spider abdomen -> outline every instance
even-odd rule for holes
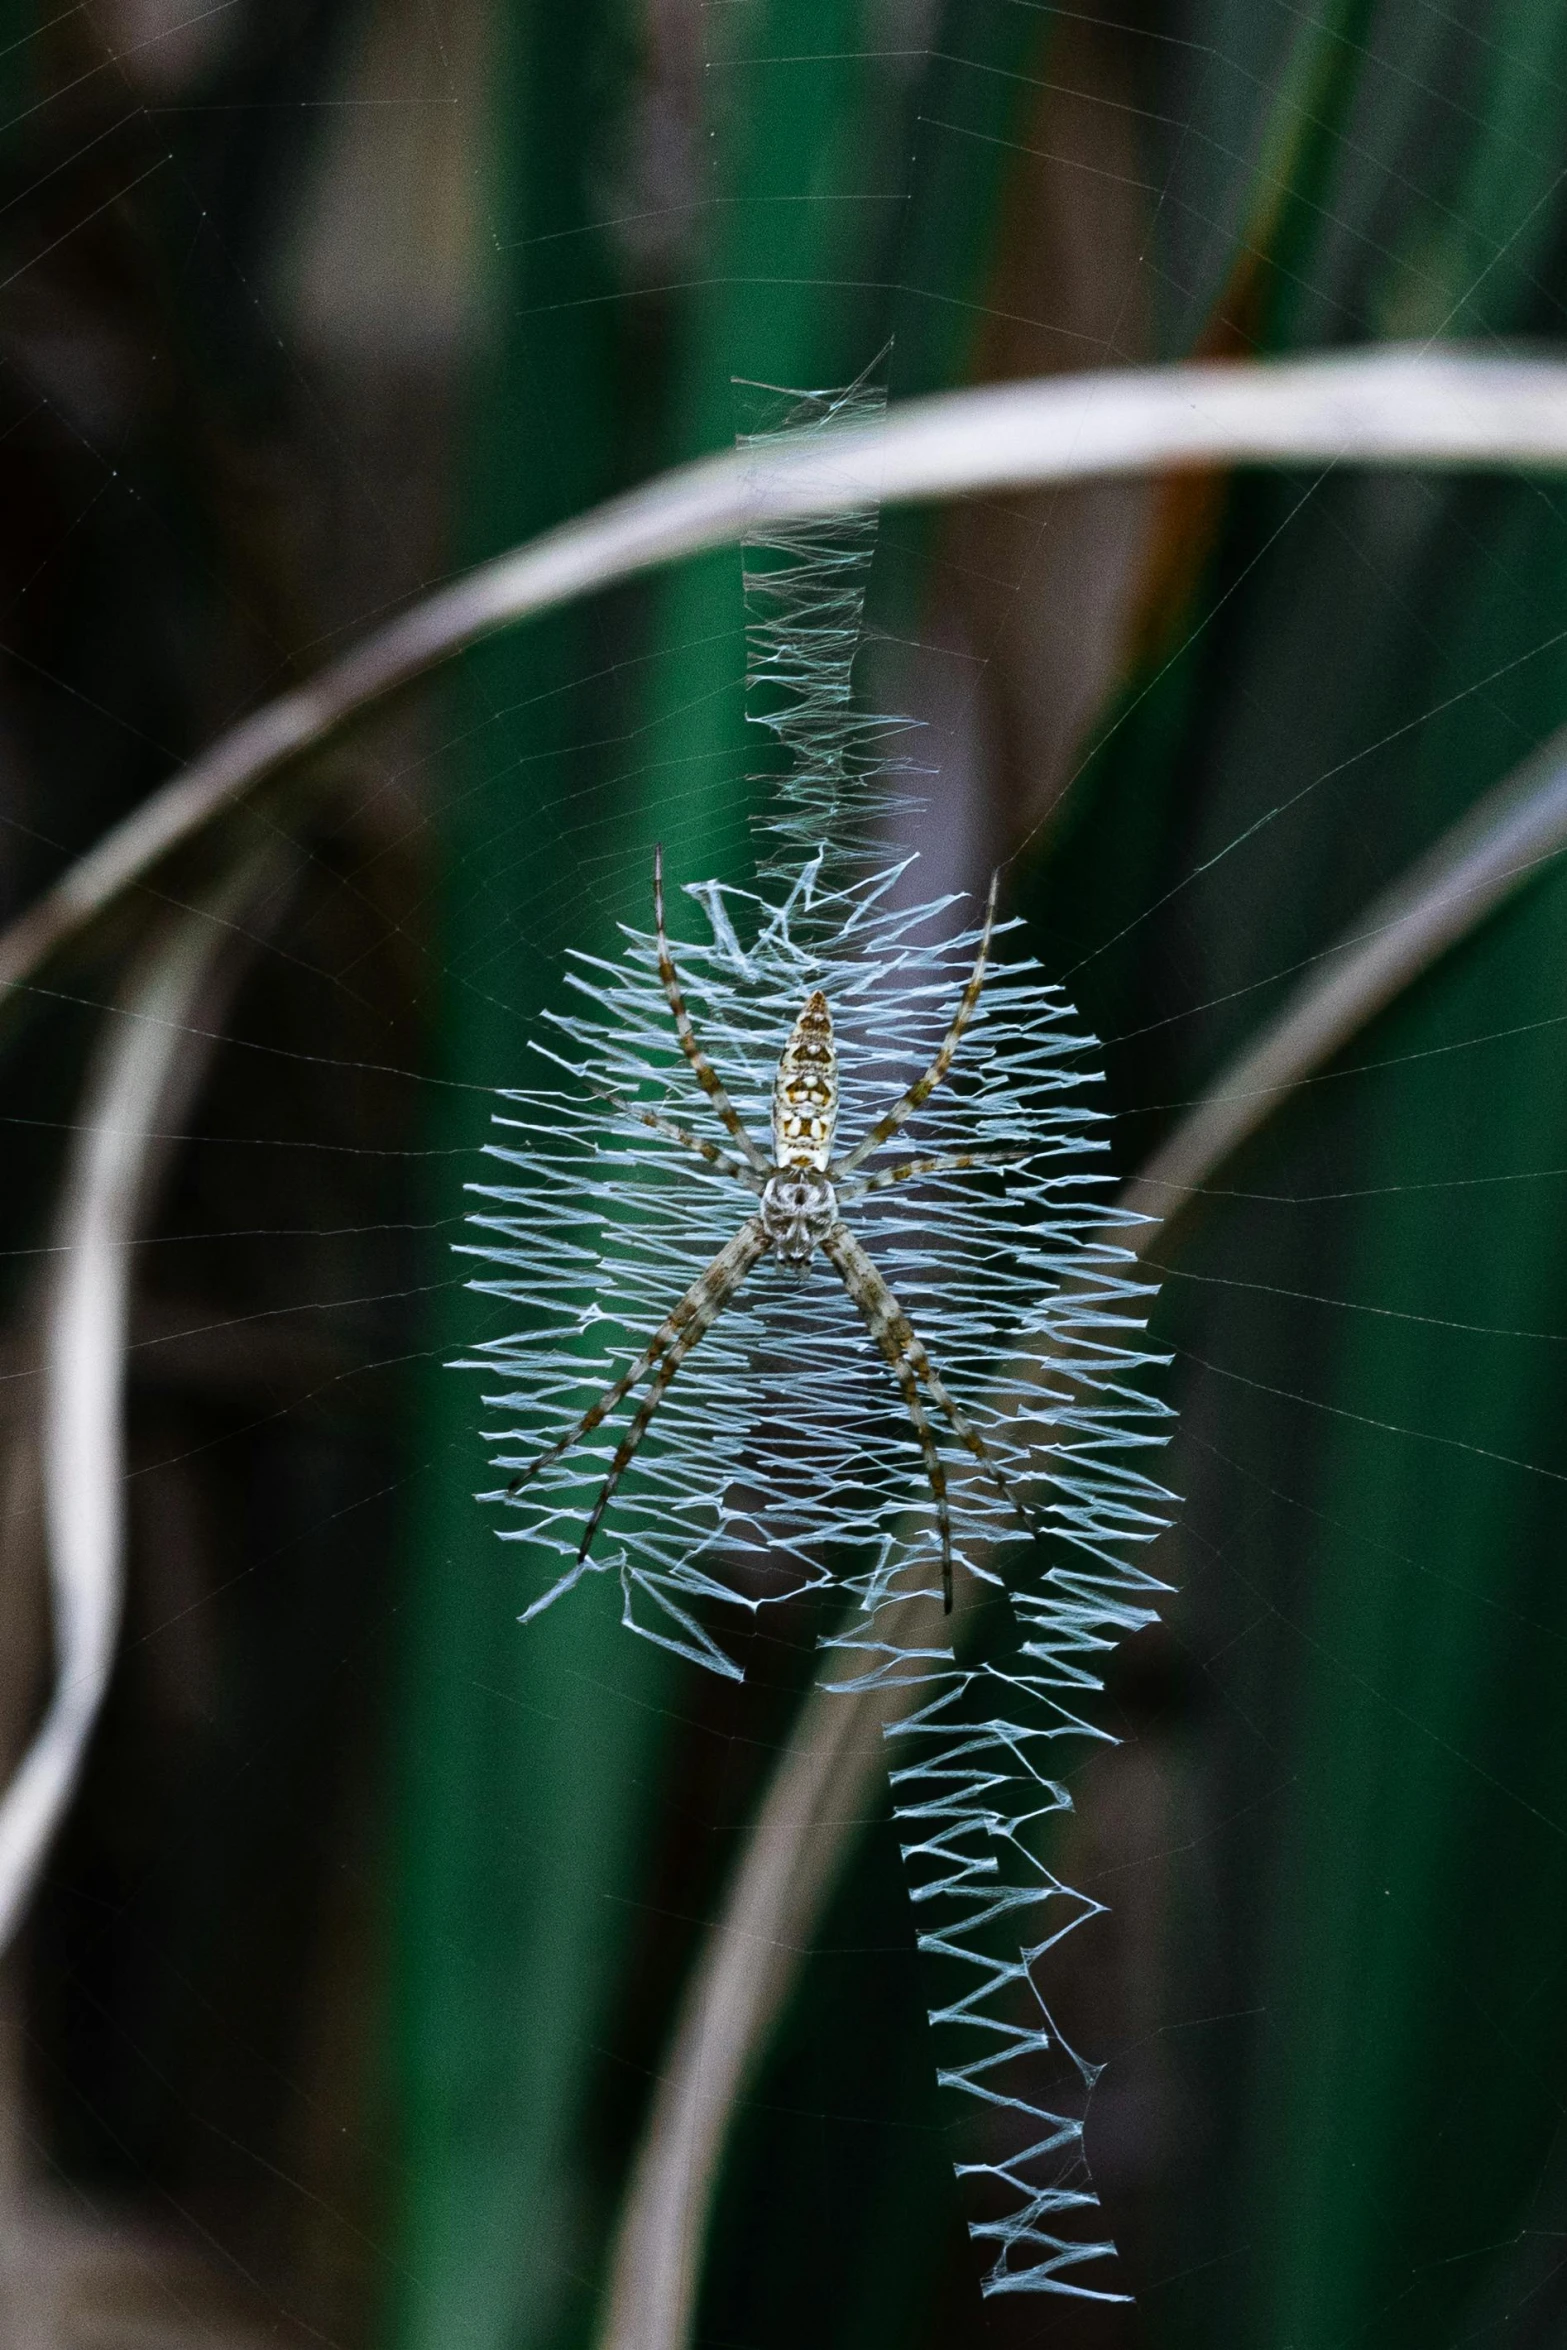
[[[819,989],[810,995],[796,1020],[779,1062],[773,1089],[774,1158],[778,1167],[825,1171],[829,1163],[838,1106],[837,1057],[829,1008],[824,994]]]

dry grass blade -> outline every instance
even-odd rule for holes
[[[1146,1163],[1122,1195],[1122,1204],[1161,1221],[1161,1238],[1196,1205],[1206,1182],[1298,1086],[1324,1067],[1352,1037],[1567,846],[1567,731],[1565,727],[1487,795],[1388,891],[1369,906],[1252,1044],[1236,1059]]]
[[[1567,467],[1567,368],[1561,362],[1389,347],[1279,362],[1123,370],[982,388],[911,403],[881,420],[720,455],[671,472],[478,569],[416,605],[297,689],[255,712],[109,834],[0,939],[0,986],[14,987],[167,854],[222,812],[407,684],[493,632],[680,557],[739,541],[766,523],[911,502],[1193,466],[1363,463],[1547,469]]]
[[[688,1989],[631,2180],[613,2256],[609,2305],[599,2350],[683,2350],[691,2334],[706,2229],[734,2107],[764,2048],[869,1809],[887,1723],[918,1691],[894,1688],[839,1696],[815,1689],[803,1705],[729,1893]],[[1567,847],[1567,734],[1565,728],[1488,795],[1354,925],[1256,1042],[1227,1069],[1120,1195],[1120,1204],[1158,1221],[1131,1228],[1126,1244],[1142,1255],[1200,1200],[1203,1185],[1292,1093],[1438,960]]]
[[[275,863],[275,850],[252,851],[218,894],[170,918],[137,957],[89,1069],[73,1140],[56,1232],[56,1268],[45,1311],[42,1484],[56,1663],[54,1690],[41,1723],[0,1801],[0,1951],[15,1933],[73,1788],[110,1673],[122,1608],[122,1402],[132,1243],[163,1116],[189,1083],[191,1061],[210,1040],[191,1037],[192,1017],[209,989],[217,962],[232,942],[234,915]]]
[[[881,1723],[891,1718],[890,1691],[879,1700],[811,1698],[780,1763],[731,1889],[721,1929],[710,1938],[683,2000],[671,2061],[661,2077],[618,2239],[603,2350],[645,2350],[683,2343],[690,2333],[711,2205],[727,2128],[758,2050],[766,2045],[805,1954],[792,1935],[802,1923],[807,1936],[872,1805],[881,1759]],[[942,1618],[932,1605],[930,1632],[938,1635]]]

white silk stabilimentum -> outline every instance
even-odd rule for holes
[[[914,1427],[868,1324],[820,1252],[802,1278],[765,1256],[679,1369],[582,1562],[578,1543],[645,1382],[589,1435],[514,1491],[510,1486],[635,1362],[683,1294],[756,1207],[753,1191],[602,1099],[617,1094],[734,1156],[734,1144],[678,1046],[650,926],[626,929],[619,958],[573,957],[569,1007],[550,1017],[539,1085],[500,1096],[491,1182],[475,1186],[476,1288],[517,1308],[517,1331],[479,1349],[502,1535],[544,1572],[525,1622],[591,1572],[618,1574],[631,1629],[730,1675],[723,1621],[831,1585],[844,1595],[837,1631],[824,1643],[835,1686],[917,1682],[916,1703],[888,1733],[895,1808],[922,1948],[935,1972],[940,2080],[973,2103],[973,2234],[988,2254],[984,2290],[1117,2297],[1081,2140],[1093,2069],[1062,2042],[1046,2006],[1047,1951],[1096,1907],[1051,1875],[1047,1818],[1071,1800],[1045,1767],[1055,1741],[1097,1734],[1080,1713],[1110,1646],[1151,1617],[1162,1586],[1138,1561],[1169,1503],[1142,1463],[1168,1435],[1169,1412],[1146,1391],[1148,1298],[1110,1192],[1097,1073],[1069,1006],[1019,944],[1019,925],[997,924],[985,987],[948,1079],[861,1172],[954,1150],[1015,1160],[843,1197],[842,1216],[892,1289],[939,1374],[1035,1520],[1032,1538],[939,1409],[929,1411],[948,1476],[960,1603],[976,1579],[1010,1602],[1011,1639],[959,1656],[939,1607],[942,1559],[937,1510]],[[766,817],[754,886],[683,882],[699,924],[673,917],[673,953],[695,1032],[747,1129],[765,1151],[778,1057],[807,995],[821,988],[832,1010],[842,1087],[836,1150],[845,1154],[935,1056],[973,967],[979,928],[951,897],[909,907],[897,887],[908,865],[873,847],[893,803],[877,751],[888,725],[853,713],[849,684],[875,518],[781,532],[747,557],[754,715],[792,756]],[[863,412],[864,394],[796,402],[794,424]]]

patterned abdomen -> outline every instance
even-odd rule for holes
[[[830,1158],[838,1105],[838,1074],[831,1018],[825,996],[818,990],[809,997],[795,1023],[779,1063],[774,1085],[772,1117],[775,1161],[778,1166],[826,1170]]]

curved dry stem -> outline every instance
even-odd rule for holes
[[[44,1311],[43,1504],[56,1661],[55,1686],[43,1719],[0,1801],[0,1952],[23,1917],[51,1840],[69,1802],[111,1670],[122,1600],[123,1385],[132,1243],[164,1117],[190,1082],[193,1060],[211,1041],[192,1027],[218,961],[232,944],[234,918],[278,860],[272,847],[251,848],[220,891],[169,920],[138,955],[90,1065],[70,1153],[56,1235],[57,1265]]]
[[[1543,469],[1567,467],[1567,367],[1559,362],[1388,347],[1287,361],[1120,370],[981,388],[913,402],[872,422],[819,428],[708,458],[660,477],[477,569],[417,604],[296,689],[247,718],[107,835],[0,938],[0,987],[16,987],[172,850],[196,837],[214,818],[411,682],[488,635],[659,565],[738,541],[776,523],[887,505],[1197,466],[1361,463]]]
[[[1207,1181],[1302,1083],[1324,1068],[1350,1039],[1567,847],[1567,728],[1562,728],[1471,810],[1388,891],[1371,903],[1296,989],[1289,1000],[1160,1145],[1121,1194],[1121,1205],[1161,1221],[1161,1238],[1196,1206]]]
[[[609,2304],[599,2350],[683,2350],[691,2335],[706,2231],[730,2121],[803,1963],[816,1927],[872,1806],[884,1726],[919,1698],[918,1685],[837,1694],[816,1688],[804,1701],[730,1891],[689,1985],[651,2110],[614,2249]],[[1123,1190],[1118,1203],[1151,1220],[1128,1228],[1125,1245],[1141,1256],[1200,1200],[1204,1184],[1290,1095],[1452,947],[1567,847],[1567,728],[1487,796],[1362,917],[1298,988],[1285,1009],[1222,1075]],[[931,1607],[931,1642],[942,1639],[941,1619]]]
[[[882,1750],[882,1723],[893,1719],[901,1691],[890,1688],[837,1701],[813,1691],[785,1749],[727,1898],[722,1925],[709,1936],[682,2003],[671,2060],[661,2075],[617,2241],[602,2350],[671,2350],[689,2337],[699,2287],[709,2214],[729,2124],[758,2052],[765,2046],[807,1953],[796,1932],[809,1936],[841,1867],[873,1809]],[[926,1601],[930,1625],[910,1637],[940,1643],[951,1635],[937,1602]]]

